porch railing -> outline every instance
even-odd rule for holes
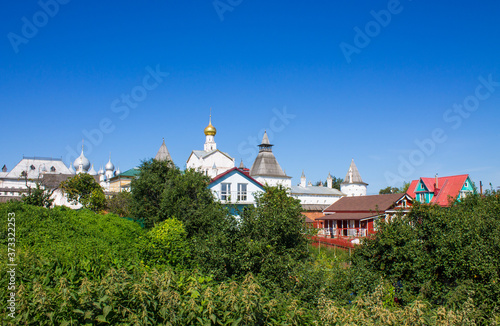
[[[366,237],[367,233],[367,229],[365,228],[320,228],[318,235],[319,236],[331,238],[353,237]]]

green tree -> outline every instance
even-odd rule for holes
[[[399,193],[400,191],[400,189],[395,187],[387,186],[389,187],[384,188],[379,191],[379,194],[386,194]]]
[[[332,182],[333,188],[340,190],[341,186],[341,184],[344,180],[342,178],[338,178],[334,176],[331,178],[333,179]]]
[[[332,188],[340,190],[341,184],[343,181],[343,179],[342,178],[338,178],[334,176],[332,178]],[[327,186],[327,181],[324,181],[324,182],[320,180],[321,181],[317,181],[314,185],[318,187],[321,182],[323,186]]]
[[[218,202],[216,202],[212,193],[206,186],[210,183],[210,178],[192,169],[181,171],[169,162],[153,160],[145,161],[139,168],[138,178],[133,180],[131,185],[132,193],[131,212],[136,219],[143,219],[146,227],[152,227],[156,224],[174,216],[183,223],[189,237],[202,234],[210,234],[220,227],[217,223],[222,219],[227,218],[227,213]]]
[[[401,187],[399,192],[402,193],[406,193],[408,191],[410,184],[410,182],[403,182],[403,186]]]
[[[39,181],[37,181],[35,187],[29,186],[26,178],[27,194],[22,194],[22,201],[27,204],[37,206],[43,207],[50,208],[54,200],[54,199],[50,198],[56,189],[49,190],[42,187]]]
[[[85,173],[81,173],[62,182],[60,186],[70,201],[74,204],[80,203],[83,207],[88,208],[96,212],[101,211],[105,206],[105,197],[103,189],[97,182],[93,176]]]
[[[309,241],[306,235],[307,231],[301,206],[300,201],[289,196],[285,188],[279,187],[266,187],[266,192],[256,196],[256,206],[245,210],[240,221],[238,252],[238,257],[239,268],[243,274],[250,272],[263,275],[266,279],[276,282],[288,279],[295,264],[309,257],[307,245]]]
[[[417,203],[407,216],[394,219],[388,223],[382,223],[376,236],[367,238],[362,245],[354,251],[353,266],[358,269],[364,269],[370,274],[376,274],[396,284],[401,284],[402,296],[408,303],[419,295],[436,304],[461,305],[470,297],[488,313],[493,312],[500,299],[499,273],[500,267],[500,195],[494,192],[484,196],[472,195],[459,202],[455,201],[450,208],[433,205],[421,205]]]
[[[118,215],[124,217],[130,216],[130,207],[132,199],[132,194],[127,191],[122,191],[122,192],[115,194],[106,200],[106,209],[110,212]]]
[[[150,160],[142,163],[139,169],[138,178],[132,181],[131,188],[132,193],[131,210],[133,218],[143,220],[146,228],[152,228],[163,221],[173,217],[181,221],[184,226],[191,251],[189,263],[213,275],[218,279],[223,279],[234,274],[234,269],[231,262],[234,261],[234,246],[237,239],[237,224],[235,219],[220,203],[215,201],[213,194],[207,187],[210,179],[204,175],[191,169],[181,171],[170,163],[154,160]]]
[[[131,185],[132,196],[130,206],[132,216],[136,219],[144,220],[145,226],[151,228],[156,223],[160,222],[166,218],[165,214],[161,210],[161,197],[163,192],[172,182],[176,175],[180,174],[179,169],[174,166],[169,162],[151,159],[143,162],[139,168],[139,173],[138,177],[132,180]]]

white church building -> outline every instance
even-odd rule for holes
[[[219,150],[215,141],[216,129],[211,122],[211,116],[210,114],[209,125],[204,129],[205,139],[204,150],[193,150],[190,155],[187,161],[186,167],[194,169],[203,173],[211,178],[213,178],[235,167],[235,160],[230,155]]]

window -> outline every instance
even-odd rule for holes
[[[247,199],[247,184],[238,183],[238,187],[237,200],[240,201],[246,201]]]
[[[32,165],[30,166],[31,170],[35,170],[36,169],[34,165]]]
[[[53,166],[51,166],[50,170],[52,171],[50,172],[55,172],[56,170],[57,169]]]
[[[231,188],[231,184],[229,183],[222,183],[221,186],[221,200],[230,200]]]

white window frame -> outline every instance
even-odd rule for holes
[[[237,186],[237,200],[240,201],[245,201],[247,200],[248,192],[248,184],[246,183],[238,183]],[[244,191],[243,189],[244,187]]]
[[[231,183],[221,183],[221,200],[228,201],[230,200],[231,192]]]

